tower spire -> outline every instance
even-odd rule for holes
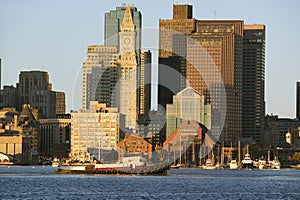
[[[126,8],[126,10],[124,16],[123,21],[121,25],[121,31],[132,30],[134,30],[135,26],[134,28],[134,25],[131,13],[130,4],[128,4]]]

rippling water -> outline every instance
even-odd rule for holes
[[[228,170],[204,170],[196,169],[170,170],[167,176],[114,176],[92,175],[58,175],[54,173],[54,169],[49,166],[44,167],[40,166],[14,166],[8,167],[0,166],[0,199],[300,199],[300,170],[238,170],[234,171]]]

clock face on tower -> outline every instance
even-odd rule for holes
[[[128,45],[128,43],[129,45],[131,41],[130,38],[125,38],[124,40],[124,44]]]

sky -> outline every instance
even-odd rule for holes
[[[188,1],[154,0],[136,0],[130,1],[106,0],[25,0],[0,0],[0,58],[2,58],[2,85],[16,85],[20,71],[33,70],[43,70],[49,72],[50,80],[53,86],[53,90],[66,92],[67,111],[81,109],[81,68],[86,54],[87,46],[92,45],[102,44],[104,39],[104,13],[128,3],[137,7],[142,14],[142,25],[144,29],[158,29],[159,19],[172,19],[172,5],[186,3],[193,5],[193,16],[197,19],[233,19],[244,20],[244,24],[266,24],[266,114],[274,114],[284,117],[295,118],[296,81],[300,81],[300,66],[298,57],[300,52],[300,0],[253,0],[249,1],[233,0],[192,0]],[[146,41],[152,40],[157,49],[158,43],[154,38],[143,38],[142,44],[146,44]],[[153,59],[153,63],[157,63],[156,55]],[[147,44],[142,47],[147,49]]]

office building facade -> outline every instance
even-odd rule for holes
[[[113,96],[116,82],[117,82],[116,60],[117,60],[118,46],[108,46],[94,45],[92,46],[88,46],[87,50],[86,59],[82,65],[82,109],[89,109],[89,105],[90,101],[99,101],[100,103],[104,103],[108,106],[115,106],[116,102],[114,101],[115,97]]]
[[[191,121],[193,120],[204,125],[209,129],[211,129],[211,105],[205,102],[205,97],[192,88],[188,87],[173,96],[173,104],[167,104],[166,108],[166,138],[168,138],[183,121]]]
[[[90,161],[94,158],[97,159],[104,156],[104,152],[108,152],[112,150],[116,150],[119,139],[119,133],[120,125],[124,120],[120,119],[120,114],[117,108],[109,108],[104,104],[100,104],[96,101],[92,101],[91,104],[90,109],[84,110],[75,111],[71,113],[71,136],[70,149],[71,147],[70,158],[71,160]]]
[[[265,26],[261,24],[254,24],[252,25],[244,25],[243,52],[243,61],[242,94],[242,136],[245,138],[251,138],[255,140],[259,144],[264,144],[264,135],[265,127],[264,129],[265,121]]]
[[[16,84],[17,98],[17,109],[21,111],[23,104],[30,104],[34,108],[38,109],[40,111],[44,118],[55,118],[56,114],[62,114],[65,110],[65,99],[63,98],[64,94],[63,92],[56,93],[56,91],[52,91],[52,85],[49,81],[49,76],[48,72],[42,71],[21,71],[19,75],[19,83]],[[59,113],[56,113],[56,109],[57,109]],[[58,97],[58,99],[55,98]]]
[[[131,16],[132,16],[132,21],[136,30],[135,45],[135,49],[137,52],[141,51],[141,40],[142,16],[140,12],[141,11],[138,11],[136,7],[125,6],[119,6],[121,7],[116,7],[116,9],[111,11],[107,13],[105,13],[105,33],[104,35],[105,45],[110,46],[119,46],[120,42],[119,33],[121,30],[121,25],[123,22],[124,16],[127,11],[129,7]]]
[[[193,18],[192,9],[192,5],[187,5],[173,4],[173,19],[159,19],[159,57],[158,80],[158,104],[163,106],[165,108],[167,103],[171,103],[173,95],[185,88],[185,80],[186,66],[186,57],[185,45],[182,45],[182,42],[185,43],[185,36],[190,34],[196,31],[196,24],[197,20]],[[167,80],[165,76],[168,76]]]

